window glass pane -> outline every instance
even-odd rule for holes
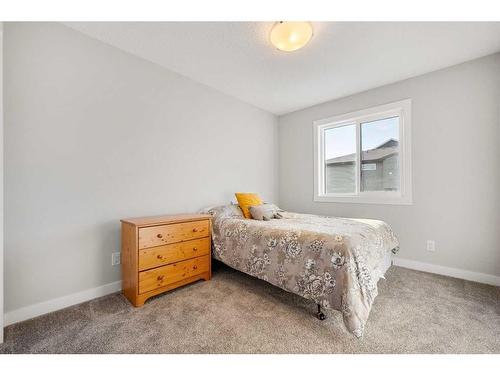
[[[392,117],[384,119],[361,123],[361,178],[360,191],[398,191],[400,187],[399,164],[399,117]]]
[[[324,149],[325,153],[324,157],[325,163],[325,193],[354,193],[356,189],[356,125],[352,124],[324,130]]]

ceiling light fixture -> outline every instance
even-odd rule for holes
[[[312,26],[310,22],[287,22],[282,21],[274,23],[270,33],[270,41],[279,50],[288,52],[295,51],[305,46],[310,40],[312,38],[313,32]]]

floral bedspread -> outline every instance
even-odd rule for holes
[[[389,253],[398,251],[398,241],[389,225],[379,220],[338,218],[283,212],[283,219],[264,221],[245,219],[237,206],[230,205],[213,208],[206,211],[213,216],[213,256],[231,267],[266,281],[287,291],[292,292],[317,303],[326,308],[341,310],[346,328],[357,337],[361,337],[374,299],[377,295],[377,282],[385,271],[383,264]]]

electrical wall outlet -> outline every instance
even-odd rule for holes
[[[121,264],[121,253],[119,252],[115,252],[113,253],[112,254],[112,266],[118,265]]]
[[[434,240],[427,240],[427,251],[434,252],[435,252],[436,248],[436,245]]]

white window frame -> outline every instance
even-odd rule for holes
[[[411,160],[411,98],[366,109],[319,120],[313,122],[314,140],[314,201],[319,202],[354,203],[412,205]],[[400,139],[399,162],[400,190],[396,192],[377,191],[367,192],[360,191],[361,172],[360,168],[361,152],[360,135],[361,123],[386,118],[399,115],[399,131]],[[354,193],[326,193],[324,158],[324,130],[347,125],[356,125],[356,188]]]

